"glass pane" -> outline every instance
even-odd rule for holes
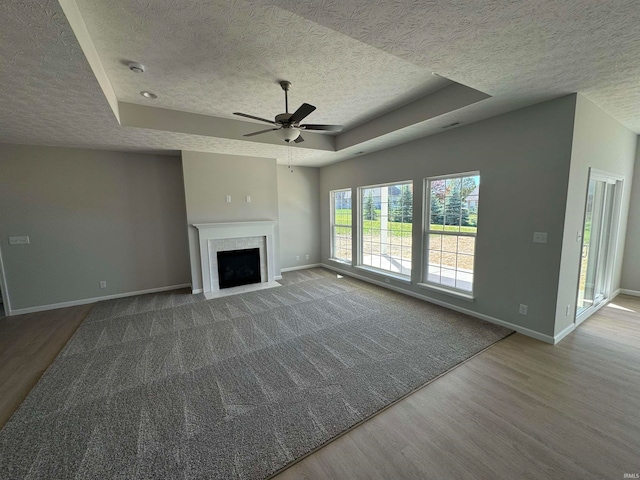
[[[457,271],[464,271],[472,273],[474,268],[474,256],[470,255],[457,255]]]
[[[475,237],[460,236],[458,239],[458,253],[464,254],[473,255],[475,251]]]
[[[442,255],[440,251],[429,250],[429,257],[428,261],[429,265],[440,266],[441,264]]]
[[[456,271],[456,288],[467,291],[473,291],[473,274],[466,272]]]
[[[442,235],[435,234],[431,234],[430,236],[429,234],[429,248],[435,250],[440,250],[442,246]]]
[[[447,195],[451,195],[452,191],[457,189],[459,191],[461,183],[461,179],[459,178],[452,178],[450,179],[446,179],[446,185]]]
[[[604,197],[605,182],[590,180],[589,183],[584,226],[580,277],[579,282],[579,289],[577,306],[578,314],[594,305],[595,295],[595,282],[597,258],[596,252],[598,251],[601,214]]]
[[[455,287],[456,277],[456,271],[452,269],[441,268],[441,284],[446,286]]]
[[[429,266],[428,269],[427,277],[427,281],[436,283],[440,283],[441,281],[441,268],[439,267],[433,266]]]
[[[373,187],[369,187],[361,189],[363,247],[363,264],[391,272],[409,275],[411,270],[412,234],[412,203],[413,199],[411,183]],[[368,241],[370,246],[365,246]]]
[[[442,235],[442,251],[457,253],[458,249],[458,236],[454,235]]]

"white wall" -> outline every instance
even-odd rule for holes
[[[182,151],[182,157],[191,267],[192,289],[197,290],[202,289],[202,278],[197,230],[191,225],[201,223],[210,223],[240,221],[271,220],[278,222],[278,193],[276,159],[271,159],[198,152]],[[276,222],[275,237],[275,251],[276,275],[280,275],[279,240],[279,230]],[[227,194],[233,198],[231,204],[225,201]],[[246,195],[251,196],[251,202],[246,202]]]
[[[287,166],[279,165],[277,169],[279,214],[280,222],[280,245],[282,268],[291,268],[320,263],[320,213],[319,172],[318,168],[304,167],[294,167],[292,173]]]
[[[620,284],[622,289],[640,294],[640,143],[637,149],[633,181],[631,191],[630,205],[625,246],[625,251]]]
[[[12,311],[189,283],[189,270],[181,163],[179,157],[64,148],[0,145],[0,245]],[[29,235],[30,245],[8,245],[8,237]],[[99,289],[100,280],[107,280],[107,289]]]
[[[422,219],[423,181],[425,177],[479,170],[481,175],[478,236],[476,249],[475,300],[471,302],[416,286],[421,279],[419,268],[414,268],[411,285],[391,279],[392,286],[530,330],[550,338],[554,333],[555,312],[570,161],[576,95],[571,95],[416,141],[321,168],[320,173],[321,231],[321,258],[323,262],[356,274],[381,281],[384,276],[330,262],[329,190],[397,181],[412,180],[414,184],[414,218]],[[413,266],[421,266],[421,242],[420,223],[415,223],[413,237]],[[532,236],[535,231],[548,232],[548,244],[532,244]],[[519,315],[518,310],[520,303],[528,305],[528,316]],[[358,218],[353,218],[354,232],[358,232]]]
[[[616,248],[618,252],[614,269],[612,290],[617,290],[620,286],[626,231],[626,225],[629,209],[634,165],[636,152],[637,136],[583,96],[578,94],[577,98],[570,171],[565,217],[566,217],[557,304],[555,333],[558,334],[573,324],[576,304],[581,250],[582,242],[576,238],[583,228],[589,169],[594,168],[624,177],[623,193],[620,216],[620,229]],[[571,305],[570,316],[565,313],[566,305]],[[633,257],[626,257],[631,262]]]

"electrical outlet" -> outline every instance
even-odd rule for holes
[[[566,316],[570,316],[571,312],[571,305],[566,305],[565,314]]]
[[[226,203],[231,203],[232,200],[231,195],[226,195],[225,199],[226,201]]]
[[[297,256],[295,257],[297,262],[298,261],[300,260],[300,256]]]
[[[246,201],[247,203],[251,203],[251,196],[249,195],[246,196]]]
[[[543,243],[541,244],[547,243],[547,233],[545,232],[534,232],[533,237],[533,242],[536,243]]]
[[[527,315],[528,309],[528,305],[522,304],[520,304],[519,309],[519,313],[523,315]]]
[[[306,254],[305,257],[306,260],[309,260],[310,257],[309,254]]]
[[[106,289],[107,287],[107,282],[105,281],[100,281],[99,283],[100,289]]]

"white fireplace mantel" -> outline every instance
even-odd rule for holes
[[[274,231],[275,221],[267,220],[259,221],[214,223],[200,224],[192,224],[198,231],[202,274],[203,292],[206,293],[218,290],[218,285],[212,285],[212,267],[211,250],[210,246],[213,241],[238,238],[259,237],[264,237],[266,241],[266,246],[267,278],[262,281],[273,282],[275,278],[274,255]]]

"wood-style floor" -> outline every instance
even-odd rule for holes
[[[640,298],[620,296],[589,319],[555,347],[518,334],[510,336],[276,476],[276,480],[325,479],[568,479],[623,479],[625,473],[640,474]]]
[[[620,296],[554,347],[518,334],[509,337],[371,419],[278,475],[277,480],[308,479],[561,479],[624,478],[625,473],[640,474],[640,298]],[[4,424],[92,307],[84,306],[0,319],[0,425]]]
[[[93,304],[30,314],[0,318],[0,428],[4,425],[64,346],[94,306]]]

